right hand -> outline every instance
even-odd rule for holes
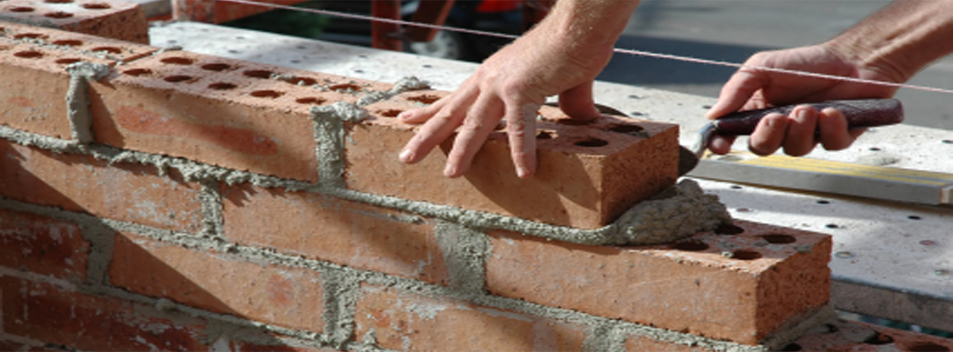
[[[901,82],[900,76],[888,68],[875,67],[858,61],[823,44],[776,51],[759,52],[745,62],[745,66],[737,71],[722,88],[718,101],[706,114],[706,118],[713,119],[735,111],[757,109],[790,104],[852,99],[889,98],[897,91],[896,87],[812,77],[761,70],[753,67],[767,67],[889,82]],[[819,111],[807,106],[798,106],[788,116],[773,114],[764,117],[749,138],[749,149],[755,154],[768,155],[783,147],[786,154],[800,156],[807,154],[820,142],[826,150],[841,150],[850,146],[864,130],[848,130],[846,120],[841,113],[832,108]],[[725,154],[730,151],[734,136],[715,136],[709,146],[710,151],[719,154]],[[814,135],[819,130],[819,141]]]

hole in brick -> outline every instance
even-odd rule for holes
[[[73,0],[46,0],[43,2],[47,3],[60,4],[73,3]]]
[[[884,345],[889,344],[894,342],[894,339],[890,336],[879,332],[863,341],[865,344],[876,345]]]
[[[308,97],[304,98],[300,98],[296,99],[296,102],[300,104],[318,105],[323,104],[326,100],[321,98],[311,97]]]
[[[153,72],[151,70],[142,68],[138,68],[140,69],[132,69],[121,72],[126,75],[135,76],[149,75]]]
[[[163,80],[168,82],[175,83],[187,81],[192,79],[194,78],[190,76],[180,75],[176,75],[174,76],[170,76],[163,79]]]
[[[59,59],[55,61],[56,62],[54,63],[67,65],[82,61],[78,58],[62,58],[64,59]]]
[[[86,9],[93,10],[99,10],[108,9],[112,7],[108,4],[104,3],[91,3],[87,4],[83,4],[82,7]]]
[[[559,119],[555,119],[554,121],[560,124],[567,125],[578,126],[587,125],[591,124],[596,121],[596,119],[588,120],[583,120],[567,118],[561,118]]]
[[[911,215],[907,217],[907,218],[911,220],[922,220],[922,217],[921,217],[917,215]]]
[[[555,131],[543,130],[538,130],[536,134],[536,139],[541,140],[555,139]]]
[[[836,326],[832,324],[825,324],[825,328],[826,327],[828,331],[826,332],[831,333],[835,333],[839,331],[839,328]]]
[[[719,235],[735,235],[743,233],[745,230],[738,226],[730,224],[722,224],[717,227],[714,232]]]
[[[644,131],[643,127],[636,125],[622,124],[614,125],[609,128],[610,131],[618,133],[627,134],[639,133]]]
[[[417,96],[407,97],[407,100],[420,103],[429,105],[439,100],[441,98],[440,97],[433,95],[421,95]]]
[[[260,90],[258,91],[254,91],[249,94],[253,96],[261,98],[275,98],[279,97],[284,93],[280,92],[271,90]]]
[[[792,343],[787,345],[779,351],[801,351],[804,349],[799,344],[795,343]]]
[[[183,65],[189,65],[193,64],[194,60],[189,58],[181,57],[170,57],[168,58],[164,58],[160,60],[160,62],[168,64]]]
[[[288,77],[284,79],[286,82],[297,85],[303,85],[308,86],[317,84],[317,80],[311,78],[303,77],[296,77],[292,76],[294,77]]]
[[[35,9],[31,7],[17,6],[19,7],[14,7],[7,9],[7,11],[21,13],[33,12]]]
[[[330,90],[341,91],[341,90],[348,91],[358,91],[362,88],[360,86],[353,84],[336,84],[338,85],[333,85],[329,87]]]
[[[608,142],[604,140],[596,138],[589,138],[587,139],[583,140],[573,143],[577,146],[584,147],[602,147],[608,145]]]
[[[19,34],[14,36],[14,39],[18,40],[31,39],[42,39],[46,38],[46,36],[41,34],[35,33],[22,33],[24,34]]]
[[[208,88],[216,90],[228,90],[233,89],[237,87],[237,85],[230,83],[221,82],[217,83],[209,84]]]
[[[273,72],[265,70],[251,70],[243,72],[244,75],[248,77],[266,79],[270,79],[273,73]]]
[[[41,58],[44,56],[41,52],[35,51],[20,51],[22,52],[18,52],[14,53],[14,56],[22,58],[34,59]]]
[[[787,244],[796,242],[796,238],[793,236],[781,234],[769,234],[765,235],[760,236],[768,242],[772,244]]]
[[[50,44],[61,46],[67,46],[71,47],[75,46],[79,46],[83,44],[83,42],[79,40],[58,40],[53,42]]]
[[[684,251],[702,251],[708,249],[709,245],[703,242],[697,241],[688,241],[684,242],[675,243],[671,248]]]
[[[53,12],[45,14],[44,16],[49,18],[60,19],[73,17],[73,15],[74,14],[66,12],[58,11],[57,12]]]
[[[737,250],[732,253],[732,258],[740,260],[753,260],[761,258],[762,254],[760,252],[748,250]]]
[[[210,71],[223,71],[228,69],[232,67],[231,66],[227,64],[221,63],[209,63],[211,64],[206,64],[201,66],[202,69]]]
[[[914,352],[946,352],[950,351],[950,348],[945,346],[934,343],[928,342],[920,343],[914,345],[909,348],[909,351]]]
[[[97,52],[105,52],[113,54],[118,54],[122,52],[122,50],[118,48],[114,47],[98,47],[90,50],[90,51]]]
[[[394,118],[398,116],[402,111],[401,110],[393,109],[387,109],[389,110],[385,110],[377,111],[377,115],[378,114],[385,117]]]

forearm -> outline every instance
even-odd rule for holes
[[[824,44],[847,59],[856,62],[863,67],[876,69],[900,82],[904,82],[933,61],[953,52],[953,1],[943,0],[898,0],[872,15],[837,37]]]

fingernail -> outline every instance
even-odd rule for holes
[[[524,178],[528,176],[529,175],[529,171],[526,167],[522,166],[517,166],[516,168],[517,174],[519,178]]]
[[[404,149],[399,155],[399,160],[405,163],[409,163],[414,158],[414,154],[411,150],[407,149]]]
[[[410,111],[406,111],[399,113],[397,117],[398,119],[403,120],[408,118],[410,114]]]
[[[444,175],[447,177],[453,177],[456,173],[456,169],[452,166],[450,165],[446,165],[444,172]]]
[[[802,109],[797,112],[797,118],[802,121],[806,120],[807,118],[808,113],[806,109]]]

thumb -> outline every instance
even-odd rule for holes
[[[601,115],[595,106],[592,94],[593,82],[589,81],[567,90],[559,94],[559,106],[562,111],[575,120],[585,121],[598,119]]]
[[[747,103],[756,92],[768,86],[768,77],[759,71],[752,71],[742,68],[730,77],[721,90],[717,102],[708,110],[705,117],[712,120],[722,116],[739,110]]]

